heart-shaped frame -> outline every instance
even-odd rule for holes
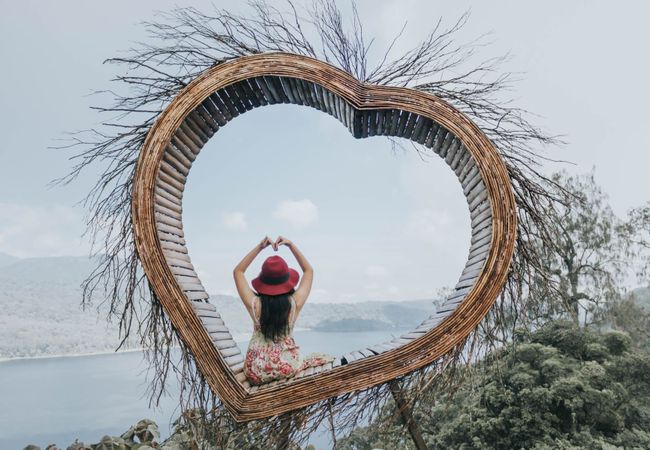
[[[180,92],[159,116],[149,133],[139,155],[133,188],[132,217],[138,255],[152,288],[180,337],[190,350],[202,375],[237,421],[268,417],[306,406],[330,397],[380,384],[432,363],[463,341],[486,315],[504,285],[515,245],[517,218],[513,191],[506,166],[492,143],[470,119],[438,97],[413,89],[363,84],[347,73],[319,60],[287,53],[267,53],[234,59],[205,71]],[[243,374],[243,356],[198,278],[187,252],[182,226],[182,195],[190,168],[201,148],[218,129],[236,116],[256,107],[275,103],[291,103],[311,106],[336,117],[358,138],[376,135],[405,137],[428,147],[439,154],[458,176],[468,201],[472,230],[471,246],[467,264],[454,290],[440,309],[411,332],[391,341],[347,354],[326,366],[308,369],[289,380],[251,387]]]

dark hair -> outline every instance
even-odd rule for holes
[[[278,341],[290,333],[289,324],[289,316],[291,309],[291,303],[288,297],[296,291],[292,290],[286,293],[278,295],[272,295],[258,294],[261,301],[260,325],[262,334],[269,340]]]

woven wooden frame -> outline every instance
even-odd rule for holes
[[[238,58],[209,69],[182,90],[160,115],[149,133],[139,156],[133,191],[132,216],[138,255],[150,283],[173,325],[191,352],[202,375],[236,420],[243,421],[271,416],[306,406],[330,397],[384,383],[430,364],[464,341],[488,312],[504,285],[514,249],[516,233],[516,209],[513,191],[507,169],[495,147],[473,122],[453,107],[435,96],[412,89],[362,84],[349,74],[319,60],[286,53],[266,53]],[[317,108],[337,118],[358,138],[376,135],[399,136],[427,146],[440,155],[458,176],[467,199],[471,217],[472,239],[467,263],[453,292],[438,311],[412,331],[397,339],[344,355],[326,366],[308,369],[289,380],[261,386],[250,386],[243,375],[243,356],[198,278],[186,249],[182,223],[182,193],[193,161],[205,142],[231,119],[255,107],[275,103],[293,103]]]

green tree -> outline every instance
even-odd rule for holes
[[[624,291],[622,286],[631,266],[631,254],[634,250],[624,222],[615,215],[608,202],[608,197],[596,183],[593,172],[583,175],[570,175],[565,172],[554,173],[552,180],[563,189],[558,194],[562,200],[551,214],[553,242],[538,242],[539,251],[548,278],[538,278],[528,287],[532,305],[540,301],[550,302],[558,313],[555,318],[567,315],[576,323],[587,324],[599,318],[609,304],[620,299]]]
[[[650,355],[637,352],[632,346],[630,336],[620,332],[599,333],[586,328],[579,328],[573,322],[551,322],[534,333],[520,332],[517,342],[492,353],[472,370],[471,382],[464,384],[454,396],[440,389],[417,406],[414,413],[429,448],[461,449],[650,449],[650,361]],[[388,405],[382,417],[370,426],[358,429],[348,438],[339,441],[338,449],[355,450],[378,448],[412,448],[398,422],[390,422],[393,405]]]

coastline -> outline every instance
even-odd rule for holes
[[[0,357],[0,364],[16,361],[23,361],[38,360],[60,358],[74,358],[81,357],[102,356],[114,354],[131,353],[140,351],[144,351],[144,347],[137,347],[116,351],[107,349],[81,353],[43,354],[45,355],[25,356],[19,356],[6,358],[4,357]],[[233,335],[233,339],[239,344],[248,341],[250,338],[250,333],[238,333]],[[296,328],[296,331],[310,331],[310,328]],[[178,345],[172,348],[179,348]]]

